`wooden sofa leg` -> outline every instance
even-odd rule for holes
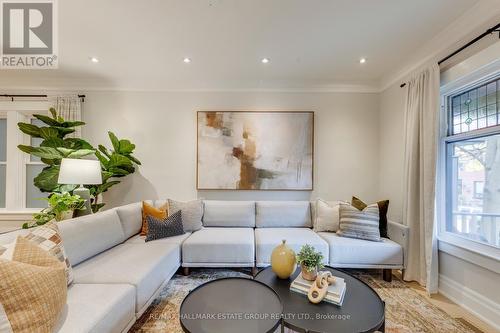
[[[183,267],[183,274],[184,276],[188,276],[190,275],[190,271],[189,267]]]
[[[251,273],[254,278],[257,274],[258,272],[258,270],[256,266],[255,266],[253,266],[251,270]]]
[[[392,280],[392,269],[383,269],[383,280],[387,282],[391,282]]]

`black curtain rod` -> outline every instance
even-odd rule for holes
[[[12,94],[0,94],[0,97],[9,98],[13,101],[15,97],[16,98],[24,97],[25,98],[46,98],[49,96],[45,94]],[[86,96],[87,95],[83,95],[79,94],[78,97],[82,99],[83,102]]]
[[[487,30],[486,31],[458,49],[442,59],[438,61],[438,65],[439,65],[457,54],[461,52],[465,49],[469,47],[485,37],[495,32],[499,32],[499,39],[500,37],[500,23],[498,23],[498,24],[491,28]],[[403,83],[399,86],[402,88],[407,84]]]

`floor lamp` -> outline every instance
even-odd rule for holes
[[[73,191],[73,194],[78,195],[85,200],[85,207],[77,212],[77,216],[87,215],[92,213],[89,189],[86,188],[82,185],[97,185],[102,184],[102,175],[100,162],[96,160],[75,159],[63,158],[60,167],[58,182],[60,184],[76,184],[81,185]]]

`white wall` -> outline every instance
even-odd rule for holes
[[[357,195],[368,201],[376,201],[378,192],[378,145],[379,139],[378,120],[378,94],[364,93],[297,93],[243,92],[135,92],[87,91],[84,105],[83,118],[88,123],[83,130],[83,136],[94,144],[103,143],[109,146],[107,131],[111,130],[120,137],[129,138],[137,145],[136,154],[143,164],[135,175],[125,179],[123,183],[112,188],[105,198],[110,207],[149,198],[164,198],[169,197],[186,200],[198,197],[213,199],[243,199],[297,200],[321,197],[328,199],[350,199],[350,195]],[[196,114],[197,110],[315,110],[314,192],[291,191],[196,191]]]
[[[399,84],[395,84],[380,93],[379,128],[380,128],[379,161],[379,198],[390,200],[388,215],[389,219],[400,222],[402,222],[403,173],[404,159],[404,113],[405,89],[400,88]]]

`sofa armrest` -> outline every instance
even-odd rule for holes
[[[388,221],[388,235],[391,240],[399,244],[403,249],[403,267],[406,268],[408,256],[409,240],[409,231],[410,233],[409,227],[399,223],[392,221]]]

